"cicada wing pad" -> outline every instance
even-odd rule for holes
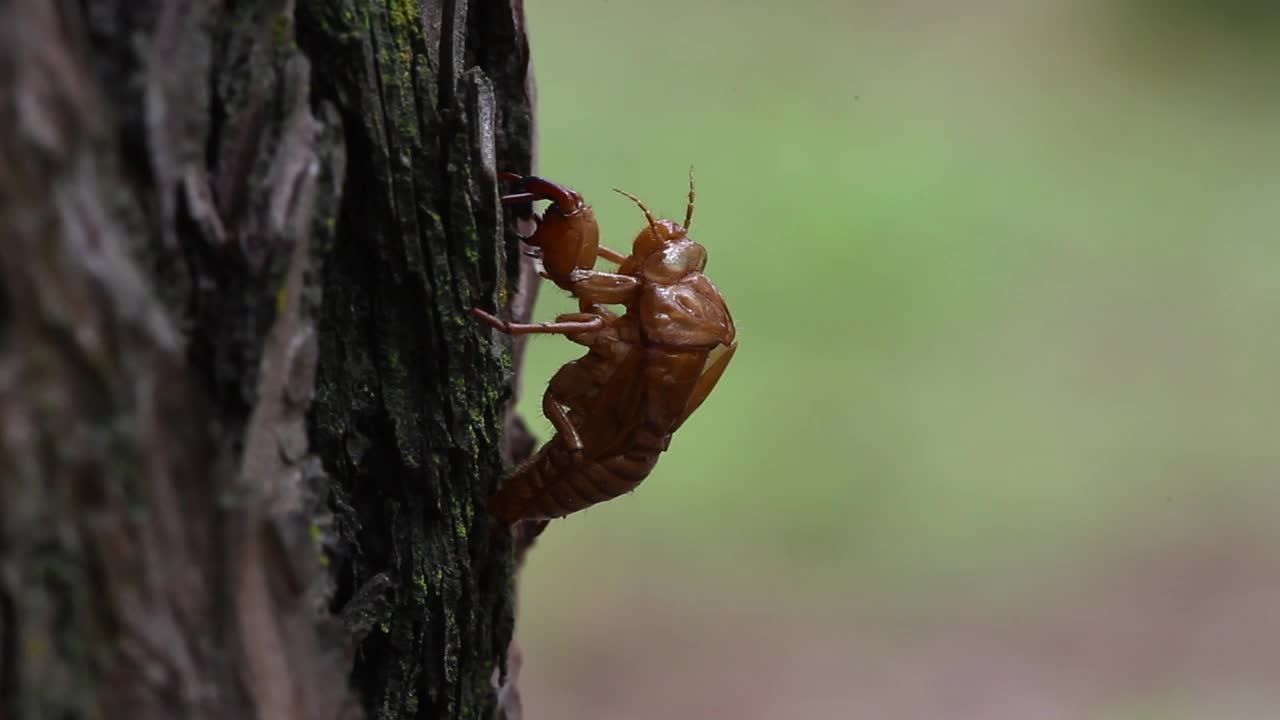
[[[718,345],[709,354],[702,373],[699,377],[683,413],[672,429],[672,434],[699,408],[712,391],[727,368],[738,346],[736,341],[729,345]]]

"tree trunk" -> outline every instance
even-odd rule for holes
[[[518,318],[528,313],[533,288],[513,234],[504,229],[494,170],[531,170],[532,115],[521,2],[441,0],[0,0],[0,718],[333,718],[480,718],[520,712],[510,683],[497,701],[513,625],[511,538],[483,512],[483,501],[531,442],[510,415],[519,351],[470,322],[468,306],[510,306]]]

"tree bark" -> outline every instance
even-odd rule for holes
[[[528,273],[499,205],[494,168],[531,171],[532,101],[521,3],[427,0],[0,0],[0,717],[473,718],[520,714],[510,682],[498,701],[513,625],[511,538],[483,512],[483,501],[530,443],[510,414],[520,349],[469,322],[469,306],[510,306],[518,318],[532,306]]]

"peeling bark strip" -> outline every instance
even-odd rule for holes
[[[334,480],[335,511],[332,554],[337,580],[334,603],[359,641],[351,680],[373,718],[490,718],[496,711],[494,678],[502,676],[513,625],[511,543],[483,510],[483,502],[505,475],[501,443],[515,373],[511,345],[479,327],[466,312],[472,304],[506,305],[516,289],[521,260],[514,234],[504,231],[494,167],[528,172],[531,162],[531,94],[527,89],[528,52],[520,3],[390,0],[379,2],[329,0],[299,6],[299,42],[316,64],[315,92],[341,108],[350,162],[334,248],[325,269],[320,362],[312,435]]]

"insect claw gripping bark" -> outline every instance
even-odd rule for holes
[[[587,348],[587,354],[564,365],[551,379],[543,398],[543,409],[557,433],[514,473],[488,501],[489,510],[503,523],[560,517],[630,492],[649,475],[675,430],[702,404],[724,372],[737,347],[735,325],[722,295],[704,274],[707,250],[687,236],[694,209],[694,182],[692,167],[684,225],[655,217],[639,198],[618,189],[641,208],[648,225],[636,235],[629,255],[601,247],[594,213],[577,191],[541,178],[499,173],[501,179],[523,183],[525,191],[502,197],[506,206],[543,199],[553,201],[538,221],[537,231],[524,241],[542,254],[544,276],[579,299],[580,312],[564,314],[551,323],[511,324],[475,307],[473,316],[506,334],[557,333]],[[620,264],[616,274],[593,269],[598,256]],[[621,316],[608,310],[608,305],[620,305],[626,310]]]

